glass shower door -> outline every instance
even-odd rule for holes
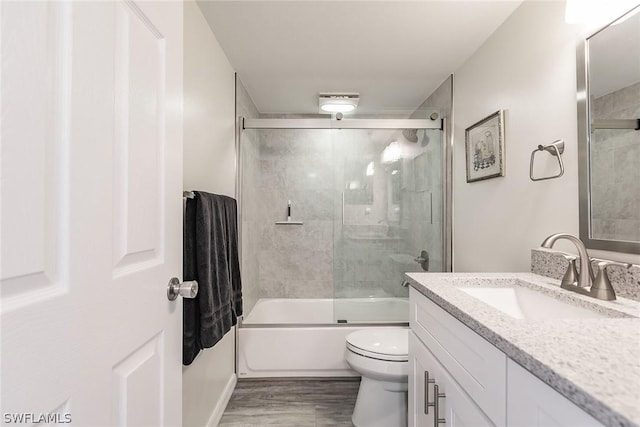
[[[344,129],[333,133],[334,177],[334,204],[336,208],[334,226],[334,320],[339,323],[383,323],[408,321],[408,287],[402,287],[404,272],[433,271],[444,271],[443,220],[444,166],[443,131],[431,129],[370,129],[364,130]]]

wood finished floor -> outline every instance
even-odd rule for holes
[[[282,427],[352,427],[351,418],[359,385],[359,379],[295,380],[269,379],[239,380],[218,427],[255,427],[259,426]]]

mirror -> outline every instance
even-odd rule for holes
[[[578,113],[580,204],[580,236],[587,248],[640,254],[640,12],[640,5],[580,43],[577,52],[578,80]]]

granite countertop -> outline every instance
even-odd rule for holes
[[[407,276],[412,287],[427,297],[502,351],[509,357],[605,425],[628,426],[640,426],[640,302],[622,298],[612,301],[603,301],[560,289],[558,280],[530,273],[408,273]],[[523,286],[547,294],[564,302],[614,317],[573,319],[516,319],[459,289],[461,287],[502,287]]]

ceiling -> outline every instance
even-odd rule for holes
[[[228,58],[261,113],[318,113],[318,93],[323,92],[359,92],[361,97],[357,114],[406,114],[413,111],[490,36],[522,2],[514,0],[490,1],[477,0],[473,1],[444,0],[440,1],[313,1],[309,0],[287,1],[214,1],[199,0],[198,4]]]

